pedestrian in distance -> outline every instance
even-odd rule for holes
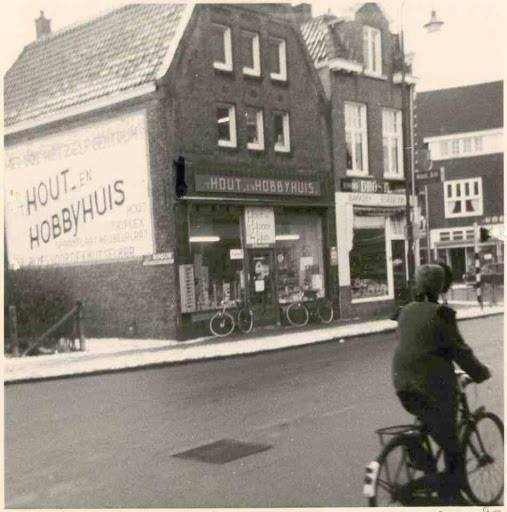
[[[466,344],[458,330],[455,311],[446,305],[438,303],[439,294],[447,292],[452,282],[452,273],[449,267],[437,264],[427,264],[416,268],[414,300],[396,311],[392,318],[398,322],[398,343],[393,357],[392,370],[393,383],[398,397],[405,410],[418,418],[425,429],[443,450],[445,463],[445,472],[426,475],[400,488],[399,502],[409,505],[414,492],[421,487],[431,488],[438,492],[439,497],[445,505],[463,504],[460,492],[463,480],[464,466],[457,430],[457,382],[453,364],[456,363],[478,384],[490,377],[490,370],[476,358],[471,348]],[[413,458],[417,466],[418,451],[423,447],[414,446]]]

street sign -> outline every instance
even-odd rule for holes
[[[415,173],[416,183],[421,186],[431,183],[441,182],[441,168],[438,169],[433,169],[425,171],[419,171]]]

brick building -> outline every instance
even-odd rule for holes
[[[392,306],[392,300],[401,294],[406,287],[407,247],[405,239],[405,180],[404,171],[401,74],[401,56],[398,37],[390,31],[388,20],[378,3],[366,2],[341,16],[326,14],[313,19],[309,4],[299,6],[301,31],[330,103],[330,127],[333,146],[333,165],[335,180],[336,223],[337,227],[340,308],[343,316],[362,315],[366,316]],[[406,105],[411,107],[412,91],[415,80],[409,67],[406,63]]]
[[[27,45],[5,76],[6,230],[8,264],[21,285],[62,291],[84,301],[89,335],[191,336],[201,331],[222,300],[250,297],[257,324],[280,324],[280,307],[295,300],[299,289],[308,287],[338,303],[335,251],[336,237],[330,145],[326,135],[327,112],[325,96],[289,6],[231,5],[138,4],[126,6],[91,20],[53,33],[43,13],[37,21],[37,40]],[[185,162],[186,196],[176,198],[173,162],[181,157]]]
[[[418,93],[416,99],[418,163],[416,167],[418,171],[442,169],[444,181],[427,184],[427,215],[425,206],[426,200],[424,187],[419,187],[420,199],[425,220],[423,236],[421,240],[421,258],[445,260],[452,267],[456,281],[462,280],[465,272],[474,272],[474,224],[491,229],[494,236],[487,242],[480,244],[482,263],[503,262],[504,205],[503,140],[503,81],[492,82]],[[424,152],[429,150],[430,159],[425,158]]]

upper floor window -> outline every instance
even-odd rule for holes
[[[273,123],[274,145],[274,150],[278,152],[290,152],[290,141],[289,118],[289,114],[285,112],[273,112]]]
[[[254,76],[260,76],[260,54],[259,35],[253,32],[243,31],[241,36],[242,38],[242,52],[243,72],[244,74]]]
[[[262,109],[252,108],[247,108],[245,112],[246,125],[247,129],[247,148],[251,150],[264,150],[264,138],[263,117],[263,113]]]
[[[482,138],[483,137],[477,136],[479,137],[474,137],[474,150],[479,153],[483,151]]]
[[[223,25],[214,24],[212,28],[212,41],[211,41],[213,56],[213,67],[218,70],[229,71],[233,71],[232,51],[231,28]]]
[[[440,151],[442,156],[447,156],[449,151],[449,145],[448,141],[442,141],[440,144]]]
[[[278,38],[270,37],[269,41],[270,57],[271,68],[270,73],[270,77],[275,80],[279,80],[283,81],[287,80],[287,67],[286,44],[285,40]]]
[[[366,105],[353,103],[345,103],[345,123],[346,145],[346,167],[348,173],[361,174],[368,174],[367,139]]]
[[[230,147],[235,148],[237,144],[236,126],[235,109],[234,105],[226,104],[221,104],[217,106],[216,112],[218,139],[218,145],[222,147]]]
[[[381,36],[381,31],[376,28],[368,26],[363,26],[363,56],[365,68],[365,71],[377,75],[382,75],[382,59]]]
[[[482,184],[482,178],[474,178],[472,179],[452,180],[444,182],[445,214],[446,218],[453,217],[462,217],[482,215],[483,211]]]
[[[387,177],[399,178],[403,177],[403,165],[402,134],[401,111],[395,110],[386,110],[383,110],[382,124],[383,130],[383,147],[384,175]]]

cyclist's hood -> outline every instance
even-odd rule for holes
[[[445,271],[440,265],[434,264],[426,264],[417,268],[415,274],[415,291],[416,295],[432,295],[436,296],[443,291],[445,280]]]

